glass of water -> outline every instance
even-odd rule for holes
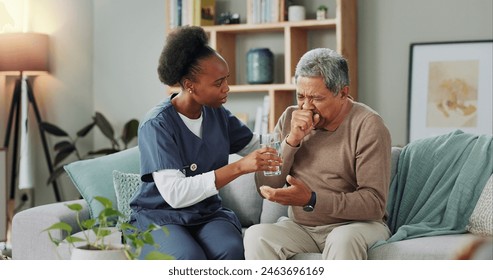
[[[260,143],[261,147],[270,147],[276,149],[277,153],[277,155],[279,155],[281,142],[280,139],[280,134],[278,133],[270,133],[266,134],[261,134],[260,137]],[[265,171],[264,170],[264,175],[267,176],[276,176],[281,174],[281,171],[280,166],[277,166],[275,170]]]

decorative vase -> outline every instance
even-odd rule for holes
[[[125,253],[124,249],[124,245],[116,245],[106,250],[102,250],[88,249],[87,246],[76,247],[72,249],[71,258],[73,260],[129,260]]]
[[[250,84],[268,84],[273,82],[274,67],[273,66],[274,63],[273,54],[268,48],[253,48],[248,51],[247,56],[247,82]]]
[[[288,7],[288,20],[292,22],[305,20],[306,17],[305,12],[305,7],[302,5],[292,5]]]

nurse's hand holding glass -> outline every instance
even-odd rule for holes
[[[245,172],[245,173],[249,173],[259,171],[264,171],[265,174],[278,171],[282,164],[282,160],[276,148],[272,146],[265,146],[244,157],[240,160],[238,162]]]
[[[281,138],[279,133],[269,133],[265,134],[261,134],[260,137],[260,143],[261,147],[266,147],[275,149],[274,150],[275,156],[279,155],[281,143],[280,138]],[[271,169],[267,170],[269,171],[264,171],[264,175],[267,176],[276,176],[281,175],[281,172],[280,165],[275,164],[273,170]],[[276,160],[271,160],[274,161]]]

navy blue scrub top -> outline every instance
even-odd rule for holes
[[[249,128],[222,106],[218,108],[202,107],[202,140],[189,130],[172,105],[171,99],[177,95],[175,93],[163,102],[155,107],[149,112],[139,128],[138,138],[140,153],[142,186],[129,205],[133,210],[131,222],[143,231],[149,224],[154,223],[161,225],[171,224],[184,225],[195,225],[218,219],[224,219],[230,221],[241,231],[241,225],[235,214],[230,210],[222,207],[221,198],[217,194],[191,206],[177,209],[171,207],[160,194],[152,178],[153,172],[165,169],[174,169],[181,170],[188,177],[212,171],[224,166],[228,163],[229,154],[235,153],[243,149],[251,140],[253,135]]]

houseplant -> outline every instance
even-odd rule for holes
[[[326,19],[327,15],[328,7],[324,5],[320,5],[317,9],[316,14],[316,19],[318,20],[322,20]]]
[[[42,122],[41,125],[42,129],[47,133],[53,136],[61,138],[53,147],[55,155],[53,164],[55,168],[48,179],[47,184],[50,184],[60,176],[64,171],[63,165],[67,163],[67,158],[71,155],[75,155],[78,160],[110,154],[126,149],[132,140],[137,137],[137,133],[139,124],[139,120],[133,119],[129,120],[123,127],[121,134],[118,138],[115,136],[115,132],[112,125],[102,113],[96,112],[90,123],[86,125],[77,132],[75,137],[70,136],[66,131],[54,124],[47,122]],[[108,147],[90,151],[85,154],[81,152],[77,146],[78,141],[82,138],[88,135],[91,130],[96,127],[97,127],[110,142],[110,147]]]
[[[92,219],[80,220],[80,213],[82,206],[76,203],[66,205],[69,209],[77,213],[76,218],[77,224],[82,230],[83,237],[72,236],[72,226],[64,222],[58,222],[45,229],[51,241],[57,246],[65,243],[69,244],[69,248],[74,248],[97,251],[108,250],[113,250],[116,248],[111,243],[107,241],[107,237],[113,233],[111,228],[115,226],[117,218],[124,215],[113,207],[112,203],[109,199],[99,196],[93,197],[105,207],[96,218]],[[123,252],[128,259],[137,259],[140,255],[145,244],[156,247],[160,246],[155,243],[151,233],[156,230],[163,230],[165,234],[169,234],[166,228],[153,224],[150,225],[145,231],[141,231],[132,225],[127,223],[122,223],[120,227],[123,236],[122,240],[127,244],[115,249],[123,250]],[[173,259],[171,255],[164,254],[157,251],[151,251],[144,259]],[[59,230],[66,234],[66,238],[60,239],[54,238],[50,232],[55,230]]]

